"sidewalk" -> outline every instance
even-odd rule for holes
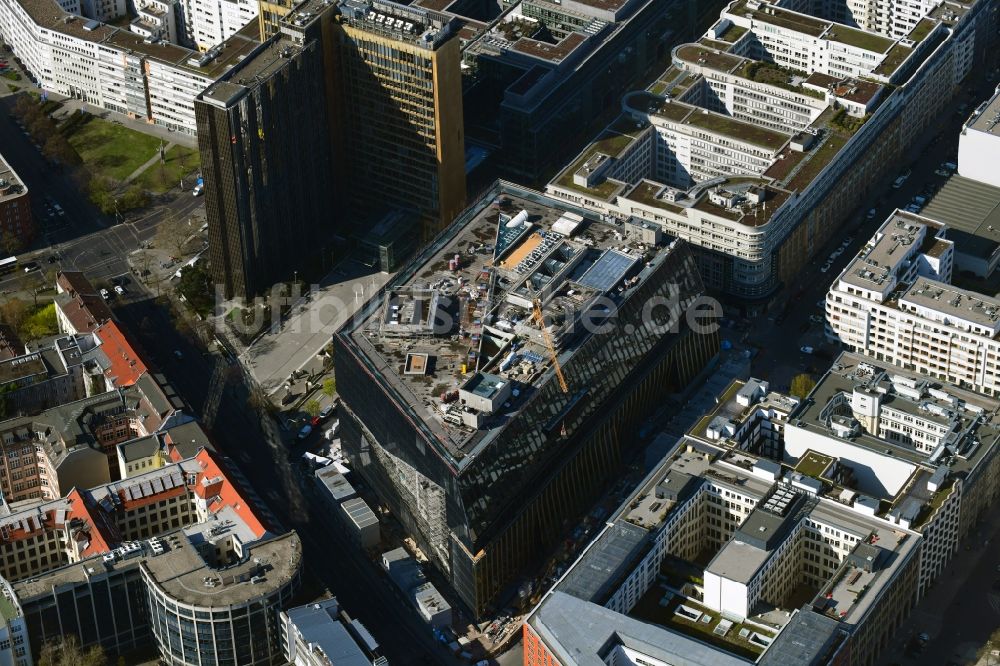
[[[141,175],[145,171],[156,164],[160,159],[160,155],[158,151],[157,153],[125,178],[124,183],[130,183]],[[170,140],[163,145],[163,151],[164,155],[168,151],[176,144]]]

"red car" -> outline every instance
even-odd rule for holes
[[[310,425],[314,427],[319,425],[321,420],[322,419],[318,416],[314,417],[313,416],[311,420],[310,421]]]

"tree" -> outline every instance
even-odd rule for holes
[[[90,179],[88,189],[90,199],[99,210],[105,214],[111,214],[115,212],[115,201],[112,193],[113,185],[109,178],[102,177],[94,177]]]
[[[800,398],[805,398],[811,391],[815,387],[816,383],[811,377],[810,375],[804,373],[795,376],[791,381],[790,390],[791,395]]]
[[[21,248],[23,244],[21,240],[13,233],[6,229],[0,229],[0,248],[4,253],[5,256],[15,255]]]
[[[29,308],[27,303],[21,299],[17,298],[11,298],[0,305],[0,319],[11,327],[20,334],[22,328],[30,313]]]
[[[192,237],[192,228],[188,223],[175,217],[168,217],[160,222],[157,228],[155,242],[157,246],[162,247],[172,252],[174,257],[181,257],[188,240]]]
[[[65,637],[59,642],[50,642],[43,645],[37,662],[38,666],[105,666],[108,662],[103,649],[98,644],[85,649],[80,647],[76,636],[70,635]]]
[[[334,378],[330,377],[325,379],[322,386],[322,391],[324,395],[331,398],[335,395],[336,391],[336,382]]]
[[[320,414],[321,408],[319,401],[315,399],[311,399],[304,404],[304,409],[309,416],[314,418]]]
[[[120,211],[124,211],[133,210],[146,207],[149,203],[149,196],[147,192],[138,185],[132,185],[123,193],[119,201],[120,207]]]

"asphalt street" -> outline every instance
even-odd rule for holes
[[[787,388],[795,375],[804,372],[819,374],[830,364],[825,354],[821,357],[801,352],[803,346],[821,350],[825,343],[823,318],[825,306],[821,303],[834,280],[895,208],[904,208],[928,183],[940,187],[946,178],[933,174],[942,162],[956,160],[958,136],[967,114],[953,113],[940,121],[937,135],[929,134],[910,152],[910,164],[902,164],[881,183],[870,188],[872,193],[845,225],[842,233],[836,234],[826,247],[820,250],[803,271],[796,282],[787,287],[787,305],[783,316],[778,312],[753,322],[749,340],[760,351],[752,362],[751,373],[753,377],[769,380],[775,388]],[[965,87],[965,93],[955,104],[966,104],[969,111],[980,101],[988,96],[996,82],[995,70],[983,67],[979,77]],[[831,268],[823,273],[822,268],[833,251],[839,248],[847,236],[852,240],[832,262]],[[892,181],[908,167],[913,172],[900,189],[892,189]],[[877,211],[873,218],[867,219],[867,211],[873,208]],[[833,346],[827,345],[828,350],[835,353]]]
[[[127,328],[135,334],[152,366],[158,367],[203,420],[219,450],[233,459],[272,512],[288,527],[294,528],[302,535],[308,578],[319,583],[314,591],[318,597],[324,585],[341,600],[345,607],[365,624],[383,647],[392,664],[452,664],[456,660],[437,642],[411,606],[397,595],[395,589],[373,561],[349,542],[342,533],[328,522],[327,512],[299,488],[299,474],[289,460],[289,451],[283,446],[272,417],[253,413],[240,367],[229,363],[223,355],[204,351],[176,331],[168,313],[134,280],[126,297],[112,303],[116,313]],[[179,360],[173,352],[182,352]]]
[[[81,191],[68,170],[54,168],[42,155],[31,139],[18,126],[11,112],[16,96],[0,97],[0,141],[4,157],[28,187],[39,234],[29,250],[19,255],[21,261],[35,260],[47,268],[49,256],[57,256],[55,268],[85,271],[93,281],[129,272],[127,255],[139,247],[140,243],[152,240],[155,236],[158,224],[166,218],[183,218],[197,214],[204,201],[187,193],[176,193],[162,197],[163,202],[125,219],[122,224],[98,211]],[[0,290],[10,292],[21,286],[22,276],[14,275],[0,279]],[[63,210],[61,215],[50,214],[56,204]]]

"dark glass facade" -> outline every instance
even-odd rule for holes
[[[119,653],[150,645],[151,638],[145,587],[137,567],[127,567],[115,571],[99,573],[76,585],[55,586],[50,593],[32,598],[20,598],[33,655],[38,655],[43,644],[52,641],[60,641],[66,635],[77,635],[81,645],[101,644],[108,652]]]
[[[426,544],[429,557],[448,575],[459,597],[478,615],[545,549],[552,546],[616,473],[622,455],[635,439],[636,426],[668,395],[684,388],[718,352],[718,333],[695,334],[683,318],[685,307],[704,292],[695,261],[687,246],[679,242],[653,259],[640,283],[616,303],[617,313],[608,332],[592,333],[581,330],[564,342],[564,349],[575,349],[562,368],[570,391],[563,393],[554,378],[541,383],[512,420],[486,434],[473,454],[458,462],[442,452],[442,447],[411,408],[401,402],[352,337],[349,327],[335,336],[335,369],[345,412],[342,440],[356,469],[367,478],[411,533]],[[414,490],[422,511],[413,511],[414,499],[407,497],[410,469],[420,485],[437,485],[445,495],[437,522],[420,489]],[[454,224],[463,226],[470,218],[463,216]]]
[[[275,39],[195,100],[200,154],[204,179],[212,276],[216,284],[222,286],[227,297],[251,297],[263,293],[277,282],[292,279],[295,271],[303,272],[311,266],[323,267],[324,251],[341,224],[335,199],[323,53],[317,40],[298,47],[283,39]]]

